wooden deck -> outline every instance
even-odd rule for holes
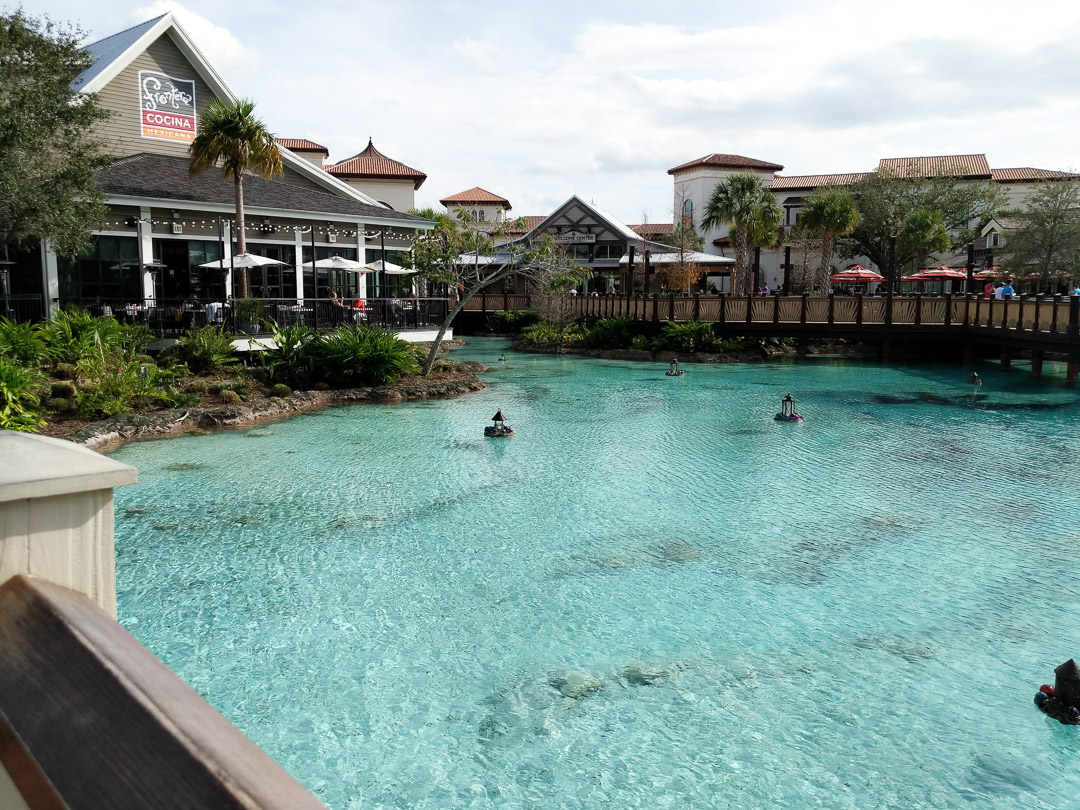
[[[1040,372],[1043,351],[1067,354],[1069,383],[1075,383],[1080,367],[1080,296],[1041,296],[999,301],[973,296],[906,296],[893,298],[877,296],[771,296],[763,297],[707,296],[675,297],[654,295],[650,297],[582,296],[572,303],[581,317],[603,318],[624,316],[655,323],[697,320],[712,323],[717,334],[731,336],[760,336],[812,338],[837,338],[883,342],[886,354],[889,340],[939,340],[947,337],[968,341],[992,343],[1002,348],[1005,364],[1011,351],[1032,350],[1035,372]],[[499,310],[524,310],[530,307],[529,295],[481,294],[466,303],[465,312],[482,314]]]

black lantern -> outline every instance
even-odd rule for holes
[[[781,416],[787,419],[794,418],[797,414],[795,410],[795,401],[792,395],[788,392],[782,401],[781,406]]]
[[[1054,694],[1064,705],[1080,708],[1080,668],[1074,659],[1070,659],[1055,669],[1055,685]]]

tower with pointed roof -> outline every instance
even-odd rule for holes
[[[369,137],[368,145],[362,152],[338,163],[323,167],[327,172],[359,190],[398,211],[405,212],[415,207],[415,193],[427,178],[426,174],[385,155],[373,146],[373,140]]]

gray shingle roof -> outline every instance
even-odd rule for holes
[[[98,185],[105,193],[110,195],[226,205],[234,205],[234,190],[232,182],[223,180],[219,171],[211,170],[194,177],[189,176],[189,160],[184,157],[142,153],[124,158],[98,173]],[[315,214],[336,214],[374,219],[410,220],[430,225],[429,220],[333,195],[278,179],[268,180],[254,174],[245,174],[243,183],[245,204],[253,208],[311,212]]]
[[[102,72],[116,59],[122,55],[165,15],[159,16],[140,24],[85,46],[80,50],[91,53],[95,60],[91,66],[73,79],[70,85],[72,90],[77,91]]]

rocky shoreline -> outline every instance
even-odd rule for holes
[[[485,389],[487,385],[476,375],[489,369],[480,362],[454,363],[454,371],[434,379],[410,378],[389,385],[336,390],[296,392],[284,398],[271,397],[238,404],[175,409],[145,413],[129,413],[77,427],[73,430],[45,430],[45,435],[56,435],[100,452],[108,452],[126,442],[162,438],[221,429],[240,428],[263,422],[280,419],[333,406],[367,402],[384,403],[455,397]]]

